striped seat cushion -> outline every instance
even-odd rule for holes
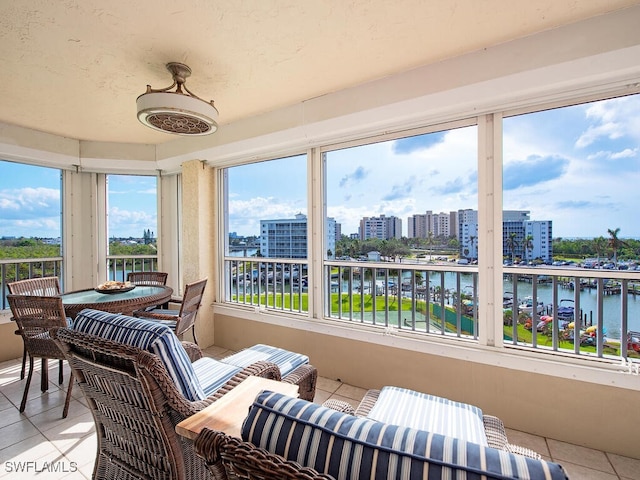
[[[222,361],[229,364],[244,368],[258,361],[267,361],[277,364],[283,378],[302,365],[308,364],[309,360],[308,356],[268,345],[261,344],[257,344],[225,358]]]
[[[169,375],[173,380],[178,390],[184,397],[192,401],[204,399],[206,396],[187,354],[179,340],[170,328],[158,322],[84,308],[76,317],[72,328],[78,331],[139,348],[154,354],[158,356],[164,364]]]
[[[265,390],[257,396],[242,427],[242,439],[268,451],[341,480],[354,479],[454,479],[567,479],[559,464],[537,460],[434,433],[379,422],[346,414],[309,402]]]
[[[209,357],[202,357],[192,364],[193,369],[201,387],[204,392],[205,396],[209,396],[220,388],[237,373],[243,368],[227,364]]]
[[[488,444],[484,427],[482,410],[475,406],[432,395],[426,394],[403,388],[387,386],[381,389],[379,397],[367,417],[374,420],[395,425],[410,427],[457,438],[487,446]]]

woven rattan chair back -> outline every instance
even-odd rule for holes
[[[34,278],[8,283],[7,285],[10,294],[32,295],[49,296],[53,296],[60,295],[61,291],[60,285],[58,277],[42,277],[38,278]]]
[[[20,412],[24,411],[34,367],[34,358],[42,358],[41,391],[48,390],[47,359],[54,359],[61,360],[65,358],[63,353],[50,335],[50,330],[67,326],[65,310],[60,296],[16,295],[11,294],[7,296],[14,320],[18,327],[18,333],[23,339],[25,350],[29,357],[29,371],[20,408]],[[73,378],[71,376],[63,412],[63,418],[67,416],[73,382]],[[63,379],[60,375],[60,384]]]
[[[298,463],[287,460],[280,456],[272,454],[263,449],[234,437],[229,436],[222,432],[211,430],[205,427],[195,440],[195,447],[196,453],[204,458],[212,473],[216,479],[259,480],[275,479],[284,480],[333,480],[332,476],[322,474],[311,468],[303,467]]]
[[[59,295],[61,292],[60,285],[58,277],[40,277],[12,282],[7,284],[8,289],[10,294],[36,295],[49,296]],[[24,379],[26,366],[27,352],[25,347],[23,354],[21,373],[20,379]],[[61,383],[62,381],[62,363],[60,363],[59,376]],[[17,330],[15,333],[20,334]]]
[[[163,286],[166,285],[168,273],[164,272],[150,271],[145,272],[129,272],[127,276],[127,281],[136,285],[148,285],[150,286],[159,285]]]
[[[195,454],[192,443],[177,435],[175,431],[176,424],[205,406],[204,402],[189,402],[177,390],[160,359],[156,356],[140,349],[68,329],[60,329],[54,335],[65,354],[80,387],[93,414],[97,433],[98,451],[93,476],[93,480],[114,479],[211,479],[211,475],[203,460]]]

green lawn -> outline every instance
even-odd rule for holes
[[[374,310],[373,303],[375,297],[375,312],[383,317],[385,310],[395,313],[388,316],[390,324],[397,326],[399,308],[408,315],[412,313],[413,305],[412,299],[402,298],[398,301],[397,297],[388,296],[388,304],[385,305],[385,296],[357,295],[352,295],[352,303],[350,307],[348,294],[342,294],[341,300],[338,293],[331,293],[331,316],[337,316],[339,312],[338,305],[340,301],[342,317],[350,314],[357,319],[363,311],[371,316]],[[269,294],[267,298],[263,292],[259,299],[257,294],[238,297],[238,301],[254,305],[265,305],[269,308],[308,312],[308,294],[304,292],[300,295],[287,293],[283,294]],[[518,324],[517,333],[519,343],[532,344],[534,332]],[[426,302],[422,300],[415,300],[416,320],[424,322],[426,310]],[[552,336],[537,332],[537,342],[538,346],[552,347]],[[573,340],[559,340],[559,346],[561,350],[573,351]],[[504,326],[503,331],[505,341],[509,342],[512,338],[513,330],[511,326]],[[430,314],[432,324],[439,324],[440,320],[438,316],[434,314],[434,303],[430,303]],[[620,349],[606,346],[604,352],[609,355],[620,356]],[[584,353],[596,353],[596,346],[582,345],[579,350]],[[446,321],[446,329],[450,332],[456,332],[456,325],[450,321]],[[640,354],[629,351],[628,356],[632,358],[640,358]],[[455,309],[446,306],[449,315],[455,315]],[[462,316],[468,322],[472,322],[471,318]],[[471,334],[465,330],[464,334]]]

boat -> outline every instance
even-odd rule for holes
[[[540,315],[540,320],[537,325],[537,328],[536,328],[538,332],[545,332],[549,326],[553,321],[553,317],[546,315],[542,315],[541,317]]]
[[[533,299],[531,296],[527,296],[518,307],[518,310],[522,312],[531,313],[533,310]],[[538,314],[543,314],[545,309],[543,301],[538,301],[536,310]]]
[[[574,320],[574,301],[569,299],[561,299],[558,305],[557,311],[555,316],[560,320]]]
[[[512,308],[514,303],[514,299],[513,294],[512,292],[504,292],[503,295],[503,308]]]

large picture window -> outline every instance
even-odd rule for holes
[[[59,169],[30,165],[0,160],[0,261],[2,259],[0,284],[4,287],[7,282],[35,277],[50,276],[58,276],[62,280],[62,200],[61,173]],[[6,299],[3,294],[0,307],[7,308]]]
[[[225,272],[227,280],[227,301],[265,308],[301,312],[308,311],[308,273],[307,260],[308,254],[307,159],[306,154],[227,168],[224,172],[226,197],[226,251]]]
[[[129,271],[148,271],[157,270],[157,237],[158,233],[157,210],[157,177],[153,176],[127,175],[107,175],[106,179],[107,197],[107,224],[109,279],[114,280],[125,280]]]
[[[325,152],[326,184],[326,220],[335,222],[336,239],[335,258],[328,257],[325,274],[325,315],[395,328],[460,335],[475,335],[477,330],[473,306],[477,276],[470,271],[464,274],[444,271],[451,265],[471,265],[477,262],[478,189],[477,184],[477,126],[468,126]],[[472,308],[463,311],[462,293]],[[460,318],[464,314],[469,321]]]
[[[505,277],[505,289],[514,297],[505,316],[505,338],[514,344],[518,338],[534,345],[539,344],[578,353],[625,354],[628,347],[633,354],[633,332],[640,332],[640,300],[634,292],[639,288],[638,280],[629,280],[616,273],[638,270],[640,258],[640,224],[637,220],[638,186],[640,178],[640,96],[633,95],[508,117],[503,122],[504,144],[503,192],[504,212],[503,251],[505,265],[546,267],[553,273],[558,269],[558,276],[509,274]]]

